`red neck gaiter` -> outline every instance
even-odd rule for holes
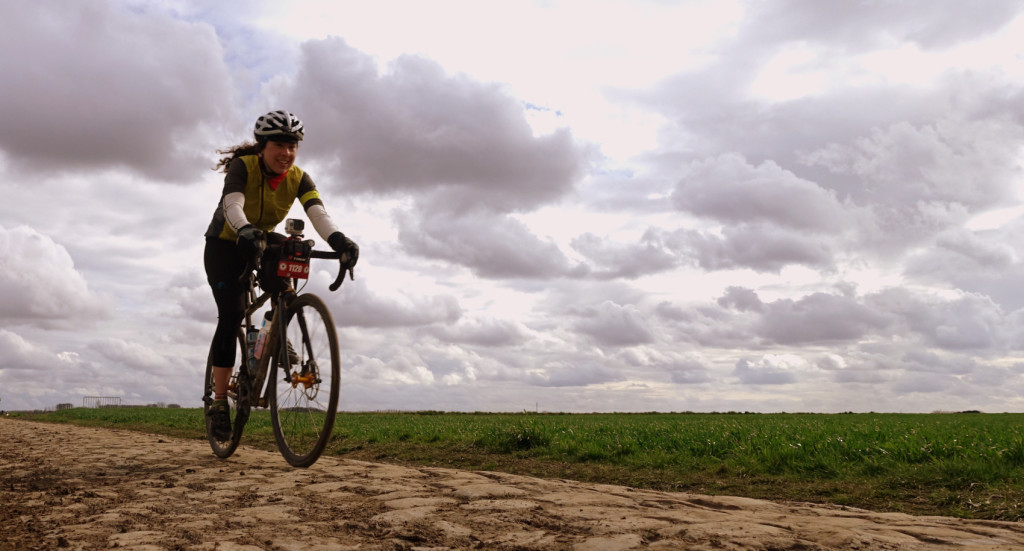
[[[268,180],[268,184],[272,190],[276,190],[278,186],[284,179],[287,173],[282,174],[274,177]]]

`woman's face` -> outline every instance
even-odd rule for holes
[[[274,141],[270,140],[266,144],[262,152],[264,163],[268,169],[278,174],[282,174],[291,168],[294,162],[297,150],[298,144]]]

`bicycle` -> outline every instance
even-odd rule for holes
[[[339,273],[329,288],[332,292],[339,288],[347,274],[354,279],[353,269],[347,254],[313,250],[313,240],[302,240],[302,220],[289,219],[286,224],[287,238],[280,245],[269,245],[267,250],[280,253],[277,273],[284,282],[284,289],[264,290],[265,283],[256,275],[262,272],[260,262],[249,263],[241,279],[246,286],[244,318],[237,334],[241,358],[230,379],[228,394],[233,429],[229,440],[221,441],[212,435],[208,416],[206,426],[208,439],[215,455],[223,459],[231,456],[237,448],[252,408],[269,408],[275,439],[279,450],[289,464],[296,467],[308,467],[318,459],[330,439],[337,414],[340,364],[337,335],[332,317],[322,299],[311,293],[299,294],[295,287],[298,281],[308,279],[310,258],[339,259]],[[213,403],[214,383],[212,361],[208,356],[203,396],[204,415]],[[269,300],[272,309],[264,316],[264,328],[257,329],[252,318]]]

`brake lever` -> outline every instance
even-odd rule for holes
[[[339,258],[340,268],[336,280],[328,286],[330,291],[336,291],[341,286],[345,279],[346,271],[350,279],[354,281],[354,266],[349,265],[347,255],[343,255],[343,257]]]
[[[259,271],[262,265],[262,251],[257,256],[255,260],[251,259],[246,260],[245,268],[238,280],[242,284],[248,283],[249,279],[253,277],[255,271]]]

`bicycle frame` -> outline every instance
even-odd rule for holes
[[[250,365],[249,351],[245,349],[245,363],[249,371],[247,378],[249,387],[246,394],[247,407],[268,408],[269,398],[266,382],[270,367],[270,358],[281,356],[276,352],[287,348],[287,336],[283,330],[283,316],[289,304],[296,296],[295,279],[287,277],[283,279],[287,285],[283,291],[257,293],[254,272],[258,267],[247,270],[245,277],[247,281],[246,306],[244,313],[244,321],[246,332],[255,327],[253,317],[268,301],[272,301],[273,317],[268,321],[269,327],[260,359],[252,358],[256,365]],[[322,251],[311,251],[310,258],[339,259],[338,253]],[[346,271],[343,267],[329,289],[335,291],[344,279]],[[300,318],[299,322],[305,332],[305,320]],[[348,268],[350,277],[352,277],[351,268]],[[246,341],[246,347],[251,345]],[[307,351],[312,356],[312,350]]]
[[[280,325],[279,316],[285,306],[283,295],[289,292],[294,296],[295,291],[290,278],[286,290],[278,293],[276,297],[268,291],[257,295],[253,273],[249,271],[249,287],[247,293],[247,305],[244,316],[246,332],[255,327],[253,317],[270,299],[274,303],[272,309],[274,313],[268,323],[269,327],[264,346],[260,358],[251,357],[246,349],[245,362],[249,372],[246,377],[249,388],[246,394],[247,406],[265,408],[269,405],[265,387],[271,357],[276,357],[277,347],[279,343],[277,335]],[[247,342],[247,346],[255,345]],[[249,363],[254,362],[255,366]]]
[[[243,315],[237,330],[243,356],[228,383],[227,394],[234,412],[230,437],[213,433],[211,415],[217,383],[211,353],[207,359],[203,399],[207,422],[207,436],[215,455],[223,459],[232,455],[237,448],[253,408],[268,408],[275,439],[279,449],[288,463],[297,467],[307,467],[317,460],[329,441],[336,416],[340,390],[338,339],[333,319],[325,302],[314,293],[297,293],[303,288],[297,280],[306,278],[310,267],[304,264],[314,258],[339,260],[339,271],[329,290],[337,291],[347,274],[354,279],[353,266],[358,257],[357,248],[352,254],[312,250],[312,241],[294,242],[303,238],[291,228],[289,237],[281,244],[270,244],[269,250],[279,249],[283,253],[275,262],[276,273],[260,271],[261,257],[249,262],[237,282],[242,286]],[[269,302],[272,314],[266,320],[259,358],[250,357],[256,343],[251,338],[255,328],[254,319]],[[274,285],[260,278],[280,276],[282,285]],[[291,342],[298,344],[298,350],[292,349]]]

